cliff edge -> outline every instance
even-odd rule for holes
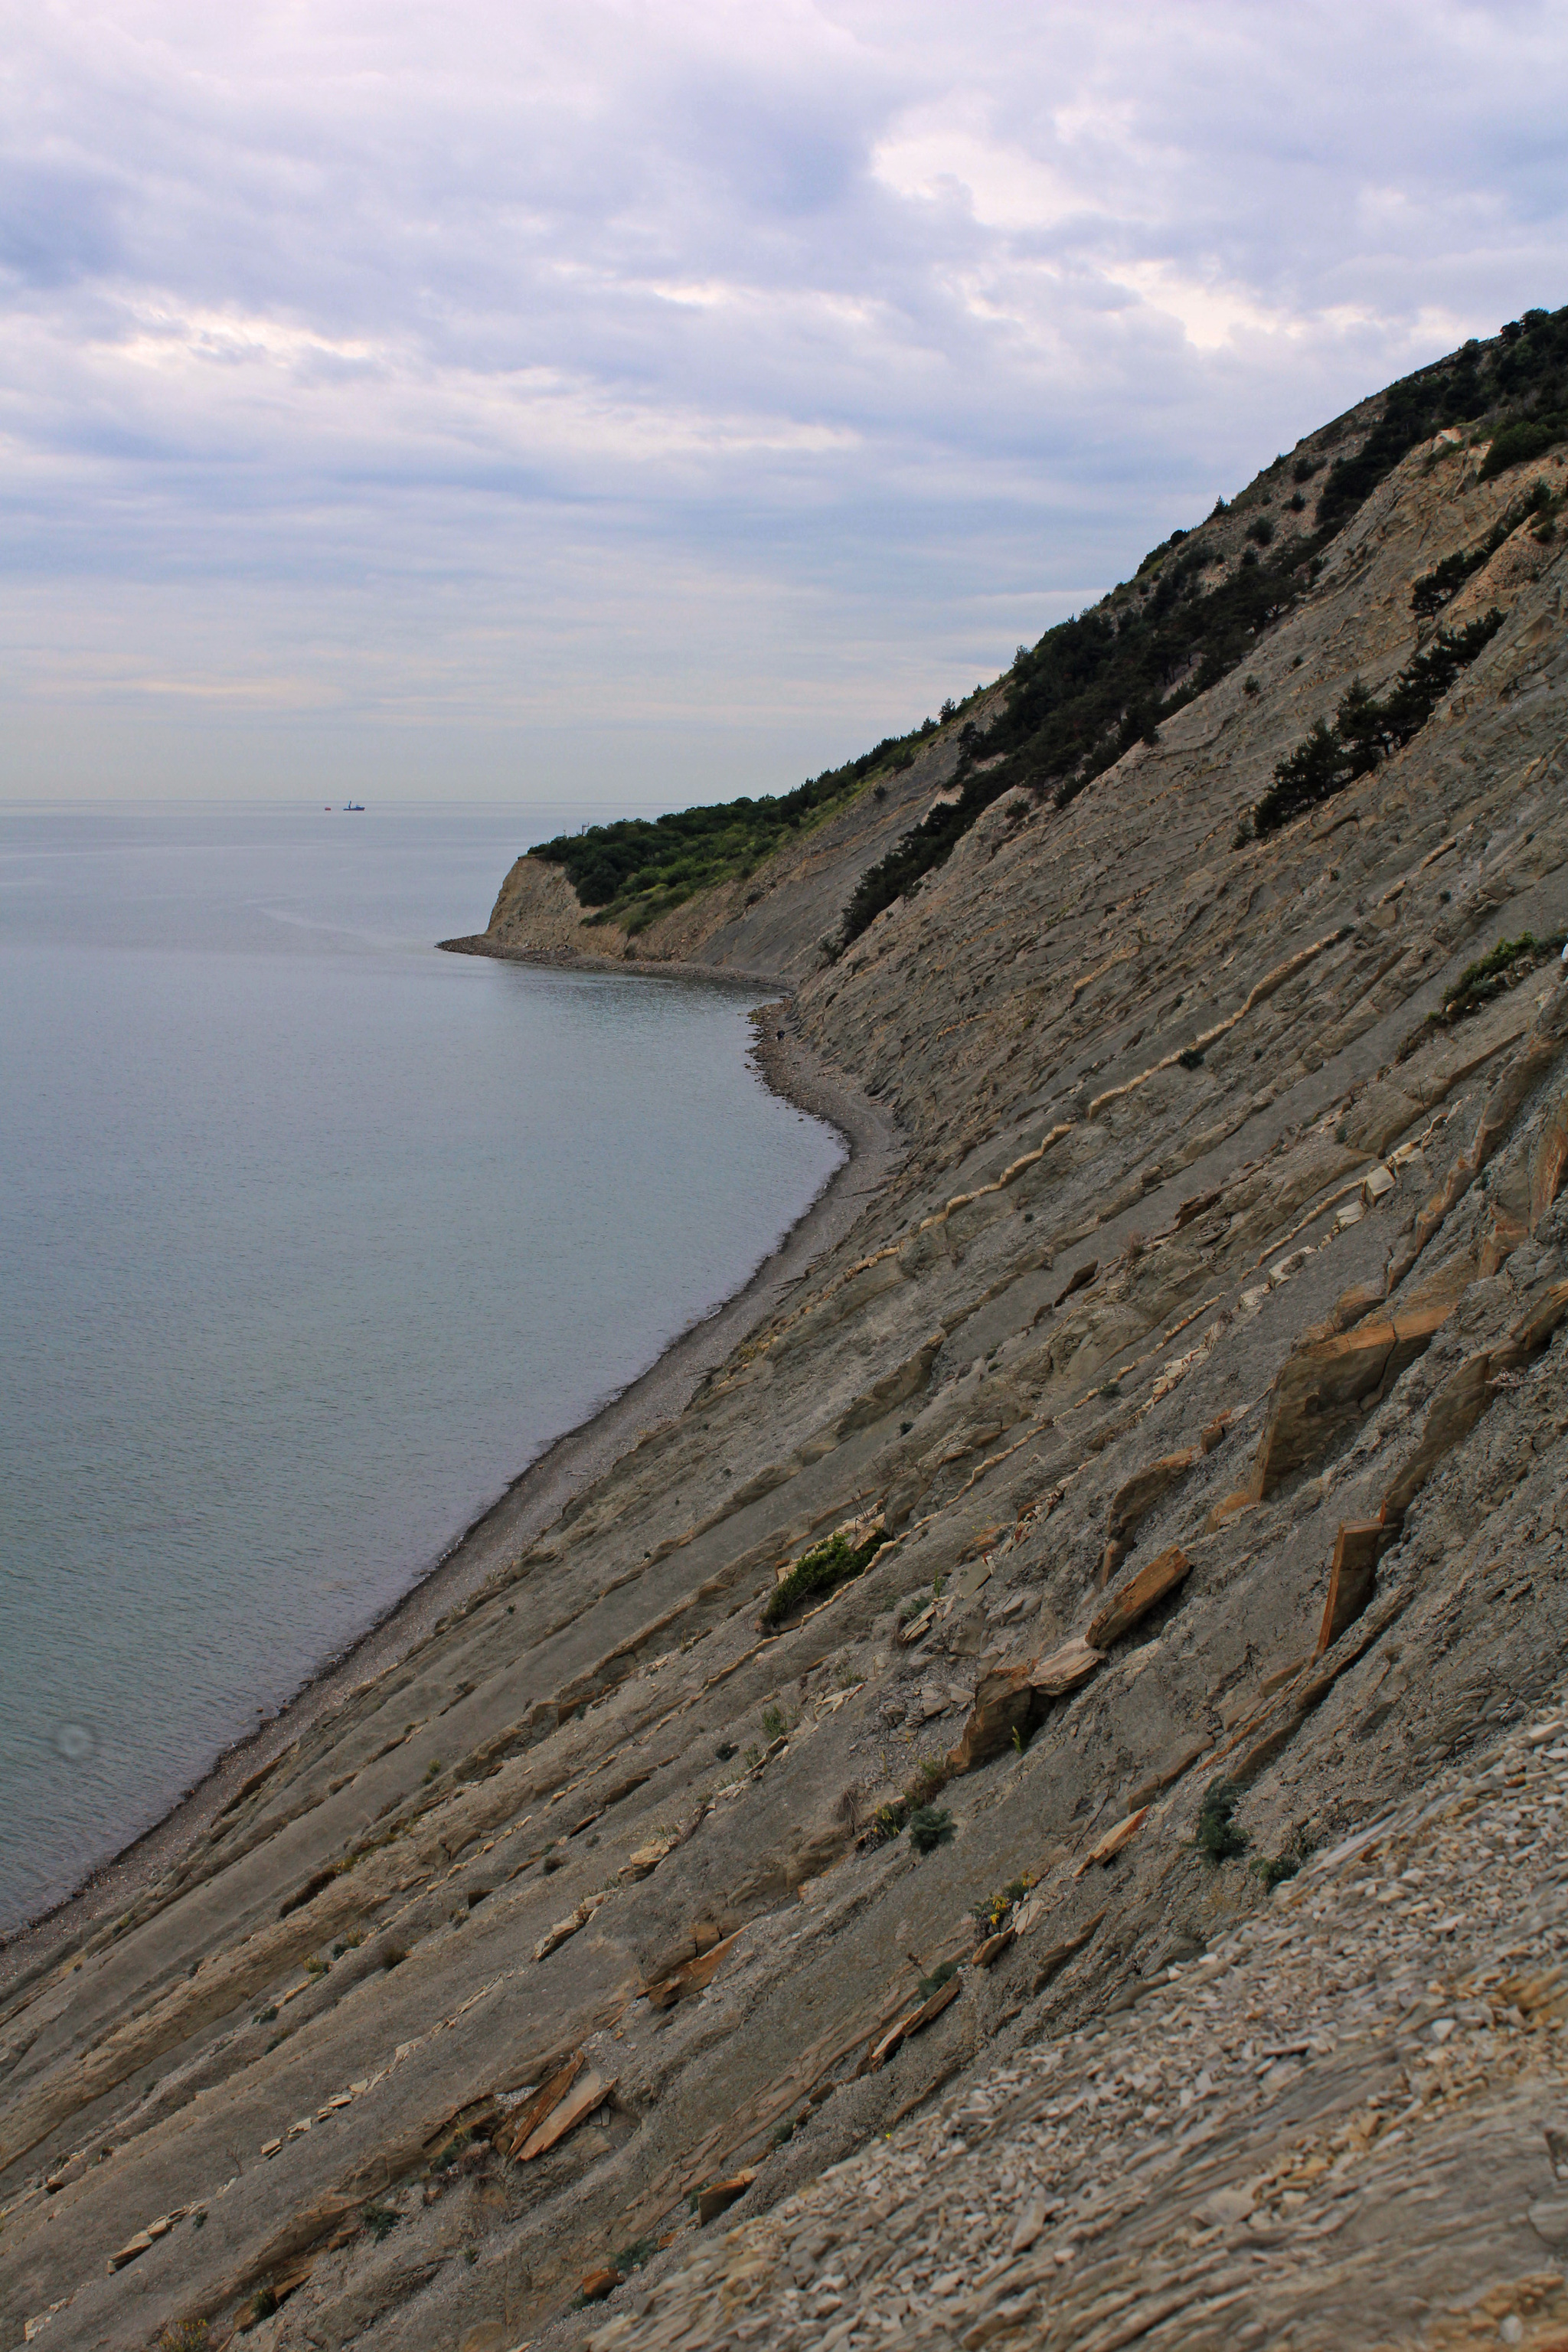
[[[564,856],[522,858],[501,890],[482,951],[636,955],[787,979],[789,1036],[898,1118],[905,1154],[740,1345],[444,1622],[307,1727],[119,1917],[68,1913],[4,1956],[0,2344],[309,2346],[501,2352],[524,2343],[1178,2347],[1560,2344],[1568,2226],[1563,1760],[1568,1512],[1568,817],[1563,430],[1510,393],[1511,353],[1568,347],[1562,313],[1531,319],[1325,427],[978,698],[787,821],[764,811],[686,897],[661,836],[580,898]]]

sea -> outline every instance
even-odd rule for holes
[[[510,861],[530,843],[618,809],[372,804],[0,806],[0,1932],[37,1915],[163,1815],[209,1765],[399,1600],[513,1477],[745,1282],[840,1164],[842,1139],[769,1092],[748,1058],[754,988],[542,970],[438,953],[438,938],[481,929]]]

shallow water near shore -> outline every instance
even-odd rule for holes
[[[0,1929],[37,1912],[157,1818],[205,1766],[398,1599],[510,1478],[746,1279],[840,1162],[839,1139],[769,1092],[748,1062],[752,989],[534,970],[438,954],[436,938],[480,927],[507,864],[522,845],[601,810],[394,807],[366,811],[211,805],[0,810],[0,1273],[6,1309],[0,1357]]]

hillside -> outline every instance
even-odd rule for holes
[[[635,1423],[567,1501],[499,1522],[479,1586],[398,1655],[353,1670],[112,1918],[88,1899],[0,1956],[0,2345],[146,2346],[180,2323],[195,2342],[501,2352],[527,2341],[653,2344],[1328,2345],[1560,2341],[1563,2080],[1561,1741],[1567,1534],[1568,803],[1561,311],[1458,354],[1314,436],[975,700],[786,817],[715,821],[691,896],[658,842],[578,898],[560,856],[521,858],[471,950],[695,964],[790,983],[763,1025],[782,1068],[862,1099],[868,1137],[896,1120],[900,1149],[853,1162],[816,1255],[790,1264],[682,1409]]]

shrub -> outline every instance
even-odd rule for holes
[[[1458,551],[1444,559],[1429,572],[1419,577],[1412,586],[1411,610],[1419,616],[1431,616],[1448,603],[1472,572],[1487,560],[1485,551],[1479,550],[1472,553]]]
[[[173,2324],[164,2329],[159,2339],[159,2352],[208,2352],[210,2338],[208,2323],[204,2320],[187,2320]]]
[[[1291,512],[1300,513],[1305,510],[1306,499],[1299,489],[1291,497],[1289,502]]]
[[[394,2209],[383,2203],[372,2202],[362,2208],[360,2218],[362,2226],[369,2231],[375,2242],[380,2243],[397,2224],[399,2216]]]
[[[1249,524],[1247,533],[1247,539],[1260,548],[1266,548],[1271,544],[1275,534],[1275,528],[1272,519],[1267,516],[1259,516]]]
[[[909,1808],[903,1800],[899,1800],[880,1805],[873,1815],[872,1832],[876,1843],[880,1844],[893,1841],[902,1832],[909,1816]]]
[[[775,1587],[762,1614],[764,1625],[778,1626],[811,1599],[822,1597],[863,1572],[885,1540],[879,1530],[856,1547],[842,1534],[837,1533],[803,1556]]]
[[[1303,456],[1297,458],[1292,467],[1292,478],[1299,486],[1311,479],[1321,469],[1324,461],[1319,458]]]
[[[610,2266],[625,2276],[646,2264],[658,2250],[658,2240],[651,2235],[642,2237],[613,2253],[610,2258]]]
[[[1236,1824],[1234,1818],[1240,1793],[1232,1782],[1222,1779],[1211,1783],[1201,1802],[1194,1841],[1199,1852],[1215,1864],[1240,1855],[1247,1851],[1249,1842],[1247,1832]]]
[[[916,1990],[922,1999],[928,2000],[959,1972],[959,1962],[951,1959],[942,1963],[928,1975],[920,1979]]]
[[[1525,418],[1503,427],[1494,437],[1479,473],[1481,481],[1492,478],[1516,466],[1542,455],[1568,436],[1568,415],[1561,413]]]
[[[786,1729],[786,1719],[782,1709],[775,1704],[764,1709],[762,1717],[763,1727],[770,1741],[783,1737]]]
[[[1501,940],[1483,957],[1469,964],[1446,992],[1440,1017],[1451,1022],[1475,1010],[1510,985],[1509,975],[1515,965],[1559,951],[1563,942],[1561,937],[1538,940],[1527,930],[1513,940]]]
[[[1275,768],[1273,784],[1252,813],[1258,835],[1264,836],[1336,793],[1355,778],[1371,772],[1414,738],[1458,677],[1502,625],[1504,614],[1497,607],[1459,631],[1439,630],[1429,646],[1412,659],[1380,702],[1358,679],[1340,703],[1332,726],[1320,719],[1303,742]]]
[[[270,2281],[267,2281],[257,2291],[251,2306],[254,2321],[258,2322],[274,2315],[279,2307],[279,2301]]]
[[[381,1963],[384,1969],[391,1970],[401,1965],[408,1956],[405,1947],[395,1941],[384,1946],[381,1956]]]
[[[950,1811],[928,1804],[921,1807],[911,1816],[909,1826],[910,1843],[921,1855],[927,1855],[940,1846],[951,1841],[954,1833],[954,1825]]]

